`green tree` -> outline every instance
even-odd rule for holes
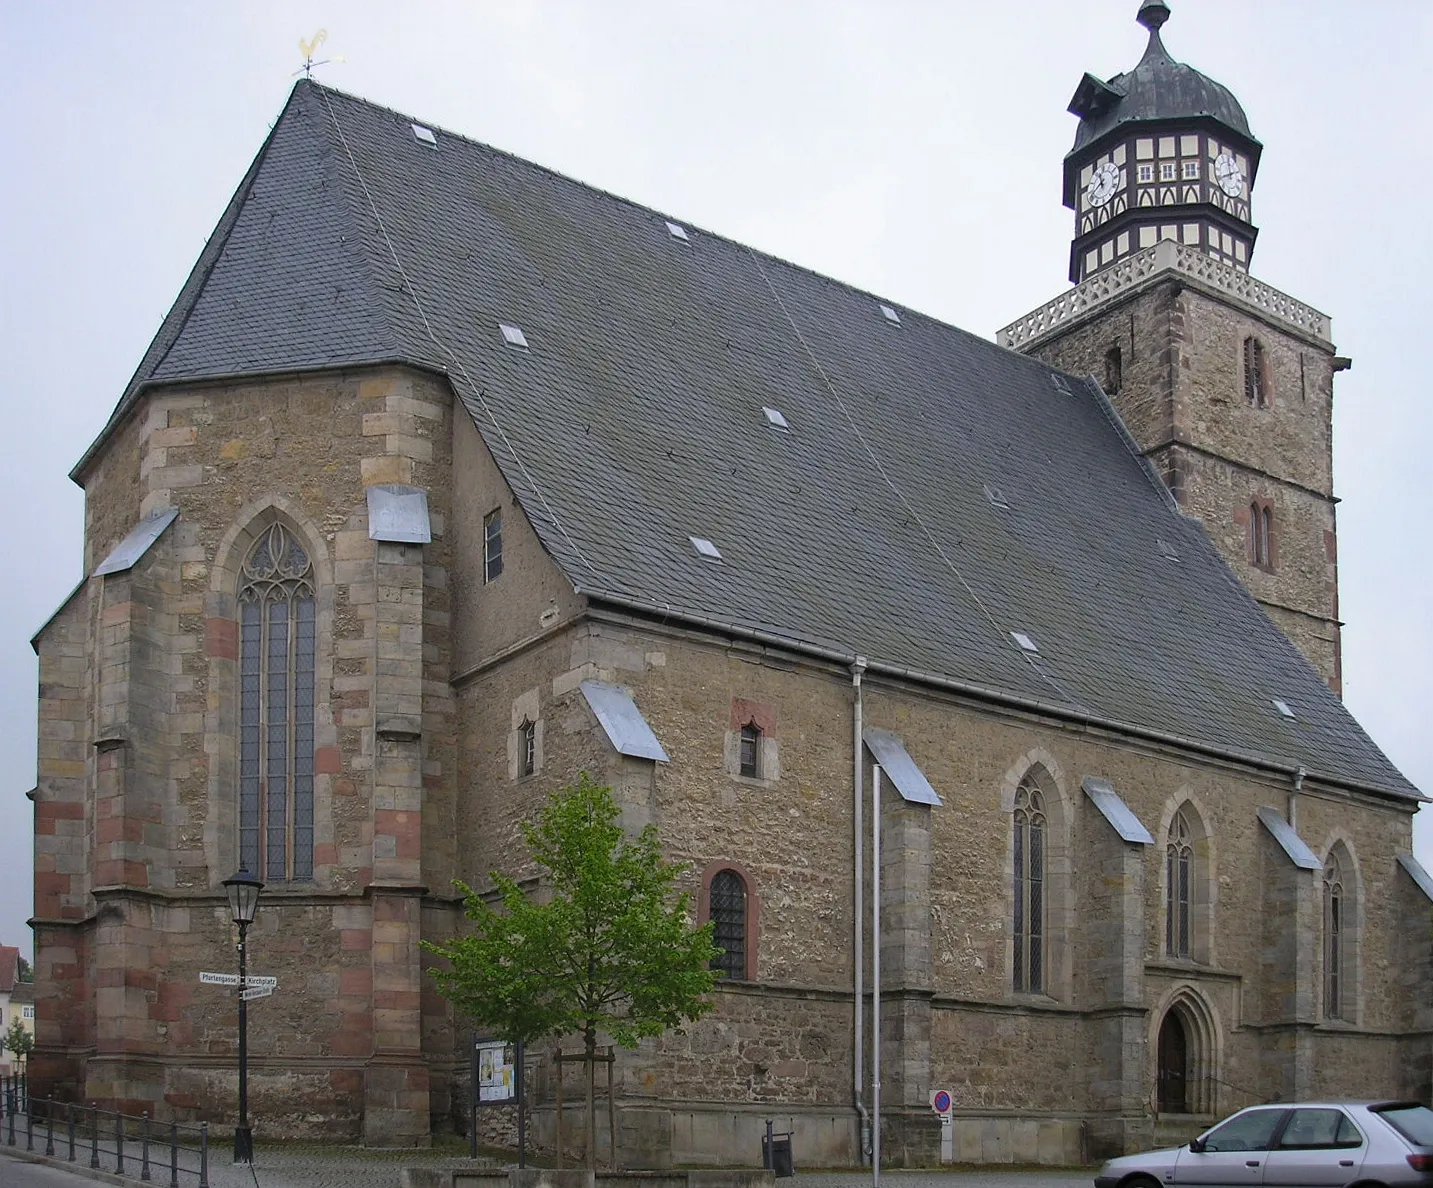
[[[22,956],[17,956],[17,978],[18,982],[32,983],[34,979],[33,976],[33,970],[29,962]]]
[[[22,1059],[27,1059],[34,1046],[34,1039],[30,1032],[25,1029],[21,1020],[16,1017],[6,1033],[0,1039],[0,1049],[8,1049],[16,1056]]]
[[[498,906],[460,881],[472,932],[445,945],[424,942],[425,950],[448,961],[448,968],[429,969],[440,991],[459,1012],[508,1041],[525,1042],[582,1031],[585,1047],[588,1167],[595,1167],[593,1079],[597,1032],[603,1029],[625,1048],[699,1018],[712,1008],[706,996],[714,984],[712,924],[697,928],[689,922],[690,895],[675,893],[674,882],[684,867],[662,860],[655,826],[649,826],[634,840],[625,837],[611,791],[583,774],[578,782],[552,798],[523,833],[532,855],[543,872],[541,899],[530,898],[513,878],[492,871]]]

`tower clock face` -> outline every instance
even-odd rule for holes
[[[1085,190],[1085,196],[1090,205],[1100,207],[1110,200],[1118,187],[1120,176],[1120,169],[1112,162],[1107,162],[1096,169]]]
[[[1238,197],[1243,191],[1245,184],[1245,177],[1236,160],[1230,153],[1224,152],[1217,157],[1215,163],[1215,176],[1222,190],[1231,197]]]

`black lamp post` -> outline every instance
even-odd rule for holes
[[[244,995],[247,989],[246,933],[257,912],[259,894],[264,884],[246,870],[242,869],[224,882],[232,919],[238,928],[239,986],[239,1119],[234,1138],[234,1163],[251,1164],[253,1154],[252,1135],[247,1116],[247,1001]]]

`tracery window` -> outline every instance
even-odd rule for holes
[[[1243,365],[1245,394],[1247,403],[1254,407],[1265,408],[1268,404],[1268,377],[1264,347],[1258,338],[1251,336],[1245,339],[1243,345]]]
[[[536,769],[536,728],[535,723],[528,719],[524,719],[519,728],[521,755],[520,771],[522,776],[530,776],[534,774]]]
[[[725,868],[711,878],[708,895],[708,918],[714,922],[713,944],[722,951],[712,962],[712,968],[722,972],[731,980],[746,980],[747,908],[746,890],[742,878],[734,871]]]
[[[741,728],[739,739],[739,772],[741,776],[751,778],[760,778],[761,770],[760,756],[762,737],[762,730],[753,722]]]
[[[1324,1016],[1331,1019],[1344,1019],[1346,992],[1344,972],[1346,960],[1347,920],[1347,898],[1345,894],[1343,870],[1336,853],[1330,853],[1324,863],[1323,887],[1324,921]]]
[[[276,522],[260,532],[243,565],[238,596],[240,624],[240,686],[239,845],[241,866],[267,882],[306,881],[313,876],[314,806],[315,611],[313,571],[309,556],[288,528]]]
[[[1041,993],[1045,987],[1045,869],[1047,822],[1043,794],[1035,780],[1027,776],[1017,788],[1013,816],[1013,921],[1014,943],[1011,984],[1016,992]]]
[[[1191,920],[1194,889],[1194,851],[1192,835],[1185,813],[1181,809],[1171,822],[1166,849],[1166,935],[1165,946],[1168,957],[1189,958],[1191,954]]]

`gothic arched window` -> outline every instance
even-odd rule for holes
[[[1191,957],[1191,923],[1195,876],[1193,839],[1185,814],[1182,810],[1176,813],[1170,827],[1166,849],[1166,954],[1172,957],[1187,958]]]
[[[712,962],[712,968],[721,971],[731,980],[745,980],[747,976],[746,959],[747,935],[747,896],[743,879],[734,871],[725,868],[711,878],[708,895],[708,917],[714,924],[713,944],[722,951]]]
[[[314,812],[315,614],[313,571],[310,558],[289,529],[276,522],[260,532],[243,565],[239,592],[240,668],[239,858],[241,866],[268,882],[305,881],[313,876]]]
[[[1042,993],[1045,985],[1045,950],[1046,818],[1043,794],[1034,778],[1027,776],[1017,788],[1013,816],[1013,920],[1014,946],[1011,984],[1016,992]]]
[[[1348,902],[1345,890],[1343,870],[1336,853],[1331,852],[1325,860],[1323,880],[1324,931],[1323,942],[1324,974],[1324,1016],[1333,1019],[1344,1018],[1347,992],[1345,973],[1347,962]]]
[[[1272,568],[1273,544],[1272,539],[1274,527],[1271,507],[1256,499],[1249,507],[1249,559],[1252,564],[1267,569]]]

